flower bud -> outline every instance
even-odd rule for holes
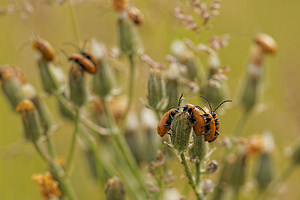
[[[228,89],[226,81],[227,79],[226,75],[224,74],[225,70],[221,68],[220,60],[216,54],[211,54],[209,60],[209,70],[208,79],[207,83],[203,85],[202,90],[200,90],[202,95],[206,96],[210,100],[211,104],[215,107],[219,105],[219,103],[225,99],[228,93]]]
[[[148,82],[148,104],[150,108],[157,111],[161,111],[166,108],[167,104],[167,100],[166,96],[164,80],[163,81],[162,75],[160,71],[152,71],[151,70],[150,75]]]
[[[171,138],[171,143],[176,150],[177,150],[179,154],[185,151],[189,147],[192,129],[192,126],[191,121],[187,112],[183,112],[181,113],[180,113],[175,116],[171,125],[171,131],[172,129]]]
[[[36,97],[31,98],[31,100],[35,106],[38,112],[38,113],[42,127],[43,127],[45,132],[46,132],[50,129],[53,124],[53,119],[50,111],[48,107],[42,100],[39,96],[34,96]]]
[[[97,64],[98,66],[98,70],[93,79],[93,90],[98,96],[103,97],[104,97],[110,94],[113,89],[115,88],[116,84],[116,82],[115,77],[110,65],[104,60],[106,59],[100,59]]]
[[[243,92],[241,99],[241,104],[247,112],[253,109],[257,102],[258,98],[258,93],[260,85],[259,84],[257,80],[253,79],[252,79],[248,77],[244,87]]]
[[[256,164],[256,168],[255,177],[258,184],[260,190],[264,190],[271,182],[273,179],[274,174],[273,163],[271,157],[269,153],[264,153],[260,155]]]
[[[128,55],[132,55],[136,53],[139,45],[139,40],[138,35],[135,28],[129,18],[127,13],[122,13],[119,15],[118,22],[118,36],[120,49],[124,54]]]
[[[39,138],[42,134],[41,132],[41,128],[39,119],[38,114],[34,105],[30,100],[24,100],[17,105],[16,110],[16,111],[21,112],[24,129],[25,137],[26,139],[31,141],[35,143]]]
[[[215,185],[214,185],[213,181],[212,181],[209,179],[203,179],[205,180],[201,181],[200,188],[201,193],[205,196],[207,196],[207,195],[212,193],[214,189]]]
[[[193,146],[189,151],[190,159],[193,161],[197,160],[200,161],[205,157],[207,150],[206,143],[204,141],[204,136],[202,135],[196,136],[193,132],[193,136],[194,142]]]
[[[87,96],[87,92],[85,83],[85,79],[84,72],[82,68],[75,64],[74,63],[71,67],[69,75],[69,79],[70,95],[70,99],[76,106],[80,107],[86,102]]]
[[[236,160],[230,165],[232,165],[231,167],[229,179],[229,183],[233,188],[233,189],[237,191],[242,187],[245,182],[246,170],[246,155],[244,154],[239,154],[241,155],[237,155]]]
[[[62,87],[64,87],[63,86],[65,82],[65,78],[63,72],[51,62],[48,62],[42,59],[43,60],[38,60],[38,63],[41,80],[44,91],[50,94],[56,91]]]
[[[75,119],[74,118],[74,114],[68,109],[66,107],[63,103],[64,102],[58,101],[57,100],[57,104],[60,115],[66,119],[71,120]],[[67,98],[66,95],[66,93],[64,92],[60,93],[62,94],[58,94],[63,98]]]
[[[20,102],[25,99],[24,94],[22,89],[22,85],[25,83],[25,79],[23,75],[15,69],[11,67],[3,67],[5,68],[1,68],[0,75],[0,80],[2,80],[2,89],[6,97],[7,97],[13,108],[14,109],[15,109],[19,102]]]
[[[213,160],[207,164],[205,168],[205,172],[208,174],[212,174],[216,172],[218,168],[218,162],[215,160]]]
[[[118,178],[112,178],[107,181],[105,192],[106,196],[106,200],[124,200],[125,198],[125,190],[123,182]]]

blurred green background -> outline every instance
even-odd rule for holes
[[[274,37],[279,46],[278,55],[269,57],[265,62],[266,67],[265,88],[263,95],[264,110],[251,116],[245,128],[244,136],[270,131],[275,139],[276,149],[274,153],[276,170],[280,172],[287,164],[288,157],[286,153],[291,146],[298,142],[300,126],[299,124],[300,104],[299,98],[300,60],[299,52],[300,48],[300,24],[299,17],[300,1],[262,0],[227,0],[222,3],[220,16],[215,17],[212,21],[213,29],[201,34],[196,38],[194,34],[180,26],[173,14],[174,7],[182,5],[184,1],[174,0],[159,0],[139,1],[135,0],[131,3],[141,9],[145,16],[145,23],[138,29],[146,52],[156,60],[165,62],[165,55],[170,53],[170,45],[173,40],[190,37],[197,42],[206,42],[212,34],[220,35],[226,33],[231,35],[228,47],[220,51],[221,64],[230,66],[231,70],[228,74],[228,81],[231,93],[229,98],[235,100],[237,92],[245,74],[250,44],[253,42],[253,36],[259,32],[265,32]],[[16,12],[12,15],[0,15],[0,64],[12,64],[18,66],[25,74],[28,80],[41,91],[41,87],[36,64],[33,58],[33,52],[29,46],[20,51],[21,46],[28,42],[33,32],[48,40],[57,49],[67,48],[61,44],[67,42],[76,42],[69,11],[67,5],[50,5],[43,1],[33,1],[34,11],[25,21],[21,20],[20,12]],[[24,142],[22,138],[22,125],[19,116],[13,112],[3,94],[0,93],[0,200],[32,199],[41,199],[38,189],[31,177],[34,173],[41,173],[45,172],[45,166],[31,145]],[[104,42],[110,47],[117,45],[116,25],[116,18],[109,1],[105,0],[84,1],[74,4],[75,15],[78,25],[81,40],[94,37]],[[94,183],[87,171],[83,152],[77,147],[76,156],[76,163],[73,170],[72,181],[80,199],[97,199],[101,198]],[[59,131],[53,135],[56,148],[59,155],[66,156],[70,138],[73,129],[73,125],[65,122]],[[296,170],[286,184],[286,191],[276,199],[299,199],[300,195],[299,186],[300,171]],[[222,137],[231,132],[240,114],[239,108],[231,108],[222,118]],[[146,80],[148,76],[145,69],[138,69],[138,76],[143,77],[136,98],[146,97]],[[57,122],[61,122],[56,111],[54,102],[52,98],[46,98],[47,103],[52,107],[57,118]],[[58,55],[64,71],[68,70],[68,65],[63,55]],[[0,7],[5,9],[12,1],[0,0]],[[252,195],[246,193],[241,195],[246,199],[251,199]],[[185,102],[193,99],[187,94]],[[137,100],[138,105],[142,103]]]

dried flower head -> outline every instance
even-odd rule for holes
[[[120,12],[124,11],[128,8],[129,0],[113,0],[113,6],[116,12]]]
[[[258,33],[255,37],[255,41],[262,49],[265,53],[269,53],[272,54],[276,53],[276,52],[278,48],[276,41],[269,35],[264,33]]]
[[[35,109],[35,107],[33,103],[29,100],[25,100],[21,102],[20,102],[16,108],[17,113],[18,112],[21,112],[22,115],[25,116],[27,112],[34,111]]]
[[[53,177],[50,172],[46,172],[45,174],[36,174],[32,177],[34,181],[38,184],[40,191],[42,195],[45,200],[49,200],[56,197],[60,197],[61,195],[61,191],[60,191],[58,186],[59,184],[55,179],[54,181]]]
[[[201,181],[200,188],[201,191],[204,196],[208,196],[207,195],[212,193],[214,189],[215,184],[209,179],[203,179],[205,180]]]

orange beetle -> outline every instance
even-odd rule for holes
[[[95,64],[92,61],[80,54],[72,54],[69,58],[70,61],[73,61],[83,68],[83,69],[89,73],[94,74],[97,72],[97,68]]]
[[[130,19],[137,25],[140,25],[143,21],[144,17],[140,10],[134,7],[129,7],[127,11]]]
[[[170,127],[173,120],[176,114],[180,112],[179,111],[177,108],[180,107],[181,103],[183,99],[183,94],[181,94],[181,95],[178,102],[178,106],[179,107],[171,109],[164,114],[160,120],[158,124],[157,129],[158,134],[162,137],[169,131],[171,127]]]
[[[44,60],[49,61],[53,61],[55,56],[55,52],[53,48],[50,44],[50,43],[45,40],[36,38],[33,38],[32,41],[32,47],[41,53],[42,56]]]
[[[186,111],[190,114],[192,123],[193,123],[193,129],[195,133],[195,135],[201,135],[205,130],[204,123],[205,125],[205,117],[204,119],[203,115],[205,112],[202,108],[195,106],[191,104],[188,104],[184,106],[183,109],[184,113]]]
[[[211,142],[215,141],[220,134],[219,132],[220,128],[220,120],[215,112],[221,105],[227,102],[232,102],[232,100],[226,100],[222,102],[216,107],[214,111],[212,111],[212,108],[210,103],[206,97],[202,96],[199,96],[205,99],[208,103],[210,108],[210,113],[206,113],[203,109],[204,113],[203,116],[205,119],[205,123],[204,128],[205,126],[204,140],[210,142]]]
[[[96,66],[97,66],[97,61],[93,55],[89,52],[85,51],[82,51],[79,53],[89,60]]]

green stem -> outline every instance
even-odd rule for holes
[[[39,154],[42,159],[49,164],[51,164],[51,161],[50,160],[44,152],[42,152],[42,151],[36,142],[33,142],[33,144],[36,150]]]
[[[245,111],[240,118],[233,132],[232,133],[231,137],[235,137],[241,135],[242,132],[244,127],[245,127],[247,121],[250,115],[251,114],[247,111]]]
[[[200,169],[200,161],[198,160],[196,160],[195,165],[196,171],[195,176],[196,174],[196,178],[195,182],[196,186],[198,186],[200,182],[200,174],[201,176]]]
[[[76,38],[78,45],[80,44],[80,40],[79,31],[75,18],[74,11],[73,9],[72,0],[69,0],[69,2],[68,7],[71,18],[73,29],[75,33]]]
[[[188,177],[189,183],[194,192],[196,196],[197,200],[202,200],[202,198],[199,192],[197,191],[196,186],[193,179],[192,174],[186,161],[186,159],[184,153],[180,153],[181,163],[183,165],[185,172],[187,179]]]
[[[123,132],[124,129],[126,124],[128,114],[130,110],[133,103],[134,91],[135,72],[135,65],[134,58],[134,54],[131,54],[127,57],[129,57],[130,66],[129,75],[128,94],[128,104],[125,111],[123,119],[120,126],[120,132]]]
[[[76,110],[75,124],[75,128],[74,130],[72,139],[69,153],[66,166],[65,173],[66,171],[66,176],[69,176],[70,174],[71,169],[73,162],[75,153],[76,141],[79,125],[79,118],[80,114],[79,109],[78,107]]]

